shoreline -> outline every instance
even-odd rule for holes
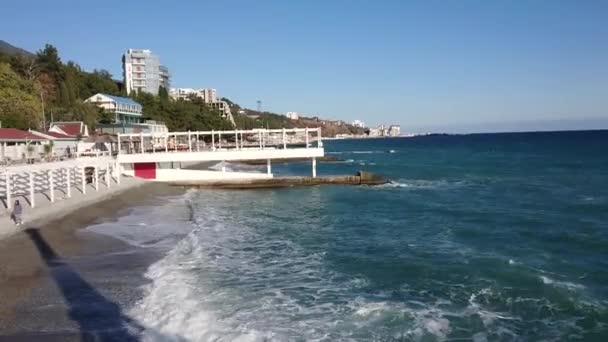
[[[120,294],[126,291],[131,293],[130,298],[137,298],[145,281],[143,272],[161,256],[156,252],[133,246],[115,237],[85,230],[91,225],[115,220],[129,213],[132,208],[152,203],[164,197],[182,195],[184,191],[166,184],[134,180],[121,186],[83,201],[83,198],[62,201],[63,206],[50,213],[40,213],[27,223],[0,238],[0,289],[3,299],[0,303],[0,340],[5,337],[14,338],[57,337],[61,340],[80,340],[81,333],[88,332],[77,319],[72,318],[72,311],[79,306],[71,303],[70,295],[62,288],[74,282],[64,279],[66,271],[72,270],[72,277],[79,280],[76,285],[95,294],[104,306],[126,309],[129,303],[117,301],[115,296],[104,297],[100,291]],[[110,271],[99,269],[113,261],[110,275],[116,272],[127,272],[126,277],[130,278],[128,286],[98,283],[100,275]],[[80,266],[81,260],[87,260],[86,266]],[[49,249],[53,257],[49,257]],[[74,291],[81,293],[81,289]]]
[[[17,226],[13,221],[8,213],[0,217],[0,241],[10,237],[22,230],[28,226],[43,226],[50,222],[71,214],[102,201],[108,200],[125,192],[145,185],[147,182],[143,180],[134,178],[123,177],[120,184],[113,183],[111,187],[101,186],[97,192],[92,186],[88,188],[86,194],[79,191],[72,191],[72,198],[56,198],[55,202],[51,203],[43,194],[36,194],[36,200],[37,206],[32,208],[25,204],[27,201],[26,196],[16,196],[13,200],[18,199],[24,202],[24,210],[23,214],[24,222],[23,226]]]

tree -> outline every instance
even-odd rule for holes
[[[62,66],[61,60],[59,56],[58,50],[52,45],[46,43],[44,49],[38,51],[36,55],[36,62],[40,67],[41,71],[48,73],[53,77],[58,78],[61,76]]]
[[[5,127],[14,127],[22,129],[32,128],[37,129],[42,121],[42,114],[40,98],[37,95],[39,90],[33,82],[21,79],[6,63],[0,63],[0,119]]]

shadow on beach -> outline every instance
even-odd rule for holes
[[[78,324],[82,341],[138,341],[140,333],[145,329],[142,325],[125,315],[117,304],[106,298],[85,280],[69,265],[63,262],[40,233],[38,229],[28,227],[25,231],[34,244],[49,270],[51,275],[61,292],[69,309],[69,318]]]

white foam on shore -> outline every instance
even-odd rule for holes
[[[148,247],[159,247],[163,246],[168,247],[172,246],[192,230],[192,226],[188,222],[190,214],[189,203],[189,193],[179,196],[165,197],[158,200],[163,203],[155,202],[149,205],[131,208],[125,215],[119,217],[114,221],[106,221],[87,227],[87,230],[100,234],[111,236],[134,246],[147,248]]]

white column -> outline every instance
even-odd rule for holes
[[[309,136],[308,127],[306,127],[305,130],[305,136],[306,134],[305,138],[306,148],[310,147],[309,146]]]
[[[110,170],[110,164],[108,163],[106,167],[105,178],[106,185],[109,189],[111,187]]]
[[[140,149],[141,153],[144,153],[144,142],[143,133],[140,133]]]
[[[29,180],[30,194],[30,198],[31,208],[34,208],[35,206],[35,195],[34,180],[34,176],[33,172],[29,172]]]
[[[261,151],[263,149],[262,140],[262,132],[260,129],[259,134],[259,145]]]
[[[54,183],[53,170],[48,170],[49,192],[50,190],[50,200],[53,204],[54,200]]]
[[[94,172],[95,190],[98,191],[99,189],[99,170],[98,166],[94,166]]]
[[[70,198],[71,198],[71,173],[72,169],[70,168],[66,168],[67,175],[66,176],[66,181],[67,197]]]
[[[164,142],[165,144],[165,152],[168,152],[168,136],[169,138],[168,132],[165,136]]]
[[[213,129],[212,132],[212,151],[215,151],[215,133]]]
[[[115,167],[116,179],[116,183],[119,184],[120,184],[121,174],[120,164],[117,162],[114,167]]]
[[[11,176],[8,171],[5,172],[6,184],[6,193],[7,209],[9,209],[9,211],[12,207],[11,188]]]
[[[192,152],[192,145],[191,134],[189,130],[188,133],[188,140],[189,152]]]
[[[221,150],[222,146],[221,133],[221,132],[222,131],[218,132],[218,146]]]
[[[283,149],[286,149],[286,132],[285,128],[283,128],[282,135]]]
[[[322,127],[319,127],[317,133],[317,146],[318,148],[323,147],[322,139],[321,128]]]
[[[316,178],[317,174],[316,165],[316,159],[314,156],[312,159],[312,177],[315,178]]]
[[[271,176],[270,175],[272,174],[271,169],[271,159],[267,159],[267,175]]]
[[[238,136],[238,132],[239,131],[235,130],[235,149],[237,150],[239,149]]]
[[[199,152],[200,150],[200,146],[199,133],[197,130],[196,135],[196,151]]]
[[[81,168],[81,185],[82,189],[81,189],[83,194],[86,194],[86,182],[85,169],[86,169],[83,165]]]

